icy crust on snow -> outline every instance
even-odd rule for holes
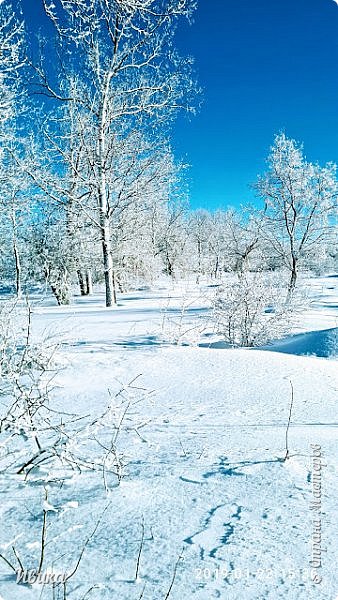
[[[95,299],[77,308],[59,311],[52,307],[38,308],[34,318],[36,336],[47,327],[52,331],[63,330],[62,370],[57,376],[53,393],[54,406],[92,417],[102,412],[121,385],[140,375],[141,386],[154,392],[133,408],[133,419],[148,419],[141,437],[132,432],[123,441],[127,466],[124,479],[119,487],[112,485],[107,495],[99,473],[70,474],[61,488],[51,481],[48,485],[48,548],[46,567],[55,559],[58,570],[71,570],[85,541],[105,509],[104,515],[84,554],[69,594],[70,599],[79,600],[95,585],[88,597],[96,599],[138,600],[145,585],[144,596],[147,600],[163,600],[169,590],[178,558],[177,572],[170,594],[172,600],[194,599],[251,600],[275,599],[336,600],[338,592],[338,580],[335,567],[338,558],[336,485],[337,481],[337,394],[338,384],[337,361],[262,350],[235,350],[166,346],[145,342],[161,321],[165,294],[164,290],[151,299],[133,295],[120,299],[121,308],[105,312]],[[7,553],[14,544],[27,564],[33,567],[41,532],[43,500],[42,473],[36,472],[29,485],[16,475],[3,474],[0,479],[0,553]],[[309,578],[312,535],[312,474],[311,444],[320,444],[326,464],[322,476],[322,583],[316,586]],[[0,563],[0,593],[4,600],[33,600],[53,597],[50,587],[18,585],[5,564]],[[290,459],[284,463],[286,425],[290,414],[291,382],[294,390],[294,403],[289,434]],[[144,523],[144,539],[137,582],[134,577]],[[127,347],[120,342],[134,337],[135,344]]]

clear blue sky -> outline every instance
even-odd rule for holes
[[[265,167],[265,159],[274,136],[280,130],[302,142],[308,159],[320,162],[338,161],[338,5],[332,0],[200,0],[193,27],[185,27],[178,35],[179,48],[194,55],[200,82],[204,90],[204,104],[199,114],[192,122],[180,121],[175,137],[176,147],[192,166],[190,174],[191,184],[191,202],[194,207],[218,207],[230,204],[236,206],[253,198],[248,186]]]
[[[190,172],[191,203],[193,207],[217,208],[229,205],[238,206],[254,199],[248,186],[265,167],[265,160],[275,134],[282,130],[288,135],[304,142],[305,152],[309,159],[323,163],[332,160],[338,162],[338,5],[332,0],[200,0],[193,26],[183,25],[177,35],[177,43],[181,52],[195,56],[196,69],[203,91],[203,105],[198,115],[190,120],[180,118],[175,128],[174,143],[177,153],[192,165]],[[41,24],[46,34],[46,22],[41,13],[41,0],[23,0],[25,12],[30,21],[30,28],[36,30]]]

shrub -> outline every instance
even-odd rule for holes
[[[275,283],[269,275],[261,273],[245,273],[232,284],[219,288],[214,302],[214,315],[217,331],[229,345],[237,347],[247,347],[260,346],[286,335],[290,330],[295,312],[295,306],[286,301],[287,295],[286,289],[282,283]]]

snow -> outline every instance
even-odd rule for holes
[[[101,473],[70,473],[61,487],[51,480],[48,485],[48,503],[38,475],[28,483],[15,474],[3,473],[0,479],[0,552],[8,556],[13,543],[29,568],[36,568],[44,507],[48,521],[45,567],[70,572],[101,514],[102,519],[87,545],[76,576],[69,582],[69,599],[80,599],[94,586],[88,597],[98,599],[139,600],[145,585],[144,599],[164,600],[172,583],[176,562],[177,571],[169,597],[173,600],[249,599],[334,600],[338,593],[338,578],[334,569],[338,559],[336,486],[338,462],[336,405],[338,384],[337,361],[334,343],[330,345],[338,319],[338,277],[326,277],[306,281],[312,298],[311,310],[304,311],[292,336],[262,349],[225,349],[206,322],[212,289],[204,284],[200,290],[190,282],[170,286],[162,281],[157,287],[120,296],[118,308],[104,310],[102,293],[84,300],[77,298],[72,306],[59,308],[36,297],[33,321],[33,336],[49,335],[61,342],[58,357],[62,367],[54,382],[53,407],[95,418],[105,410],[118,390],[139,375],[137,383],[147,391],[132,408],[131,423],[147,421],[139,436],[132,428],[121,440],[127,466],[120,486],[110,479],[107,493]],[[310,576],[312,529],[312,471],[311,444],[320,444],[325,461],[322,478],[322,555],[321,584],[312,583]],[[7,565],[0,559],[0,590],[3,600],[52,598],[51,587],[17,585]],[[190,346],[185,335],[180,346],[171,344],[174,327],[184,331],[194,322],[199,335]],[[290,458],[284,463],[286,427],[290,410],[291,382],[295,393],[289,435]],[[139,577],[134,579],[144,523],[144,534]],[[181,308],[187,297],[185,321],[182,325]]]

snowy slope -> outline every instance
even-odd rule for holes
[[[57,375],[53,406],[93,416],[103,411],[118,388],[138,375],[141,387],[153,392],[133,408],[132,420],[147,420],[141,436],[132,432],[123,440],[127,472],[121,484],[106,493],[101,475],[93,473],[72,474],[61,488],[50,483],[48,500],[54,508],[48,515],[48,561],[63,555],[57,562],[58,570],[69,570],[103,510],[109,506],[87,547],[70,589],[69,599],[80,599],[92,588],[87,598],[122,600],[163,600],[169,591],[172,600],[221,598],[225,600],[302,599],[336,600],[338,593],[338,578],[335,572],[338,550],[336,487],[338,459],[337,434],[337,361],[332,353],[329,358],[301,356],[295,338],[267,351],[175,346],[163,340],[163,311],[179,321],[181,289],[170,290],[173,297],[168,304],[168,288],[122,296],[117,309],[102,309],[102,296],[77,301],[73,307],[36,306],[33,327],[36,336],[47,330],[63,339],[59,357],[64,369]],[[43,491],[38,483],[25,484],[19,476],[3,474],[0,480],[0,553],[7,553],[16,536],[21,535],[15,545],[31,564],[41,531]],[[326,463],[322,484],[322,522],[323,554],[320,584],[314,584],[309,576],[313,517],[311,509],[313,468],[310,444],[320,444]],[[304,331],[334,328],[338,302],[337,279],[314,280],[312,288],[317,304],[303,318]],[[0,560],[0,596],[6,600],[52,598],[49,586],[17,586],[7,566]],[[286,426],[290,407],[292,381],[294,400],[289,437],[290,458],[284,463]],[[204,315],[207,304],[197,294],[189,315],[193,320]],[[144,537],[137,582],[134,577],[144,524]],[[304,344],[305,353],[314,353]]]

